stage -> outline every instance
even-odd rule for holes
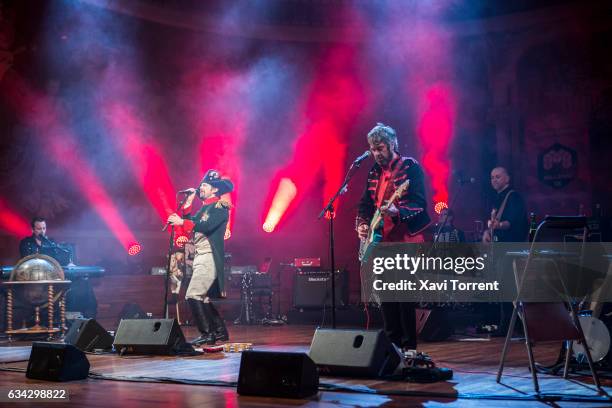
[[[448,341],[436,343],[420,343],[419,349],[429,354],[438,366],[450,368],[455,372],[451,381],[425,384],[375,379],[358,379],[321,377],[318,396],[302,400],[239,396],[236,391],[240,362],[240,353],[219,353],[194,356],[143,356],[129,355],[121,357],[116,354],[87,355],[91,365],[89,379],[64,383],[52,383],[27,379],[24,374],[30,350],[30,343],[25,341],[3,342],[0,351],[3,389],[62,388],[67,390],[71,406],[95,407],[128,406],[198,406],[388,406],[476,406],[480,407],[529,406],[548,405],[568,407],[572,406],[610,406],[612,402],[598,395],[591,378],[572,375],[570,380],[539,374],[541,393],[538,402],[533,391],[531,376],[527,368],[527,356],[523,342],[518,340],[512,342],[501,385],[494,382],[503,339],[455,336]],[[315,327],[304,325],[275,326],[230,326],[232,342],[252,342],[255,350],[307,352]],[[554,362],[559,351],[559,343],[541,343],[534,348],[536,360],[544,364]],[[612,392],[612,380],[603,379],[602,384],[608,393]],[[186,337],[191,338],[196,334],[192,327],[182,327]],[[41,406],[41,402],[22,402],[23,406]]]

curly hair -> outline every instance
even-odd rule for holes
[[[396,133],[394,129],[382,123],[378,122],[375,127],[371,129],[367,136],[368,143],[373,144],[385,143],[390,150],[399,153],[398,148],[398,142]]]

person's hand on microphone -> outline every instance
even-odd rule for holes
[[[196,195],[197,190],[194,188],[190,188],[192,189],[188,189],[187,197],[183,206],[183,208],[189,208],[191,205]]]
[[[174,213],[168,217],[167,223],[172,224],[170,225],[180,226],[184,224],[184,221],[178,214]]]

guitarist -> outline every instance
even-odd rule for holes
[[[511,178],[506,168],[499,166],[491,170],[491,185],[496,193],[490,218],[482,238],[482,242],[523,242],[527,240],[529,228],[527,214],[522,196],[511,187]],[[508,302],[501,302],[497,308],[492,305],[482,304],[485,325],[495,324],[499,327],[491,334],[494,336],[502,336],[506,334],[512,312],[512,304]]]
[[[491,172],[491,184],[496,193],[491,218],[488,222],[488,227],[483,236],[483,242],[523,242],[527,239],[528,231],[528,219],[524,201],[520,194],[511,188],[510,182],[511,180],[509,173],[504,167],[496,167]]]
[[[368,175],[367,185],[358,206],[358,215],[356,221],[356,228],[360,239],[367,238],[370,221],[377,208],[382,208],[383,215],[382,242],[424,242],[422,232],[430,223],[425,195],[424,176],[422,168],[415,159],[399,156],[397,136],[394,129],[379,122],[367,135],[367,140],[375,162]],[[395,303],[383,302],[381,306],[386,334],[393,343],[403,350],[415,350],[417,345],[415,303]],[[400,185],[409,180],[408,191],[395,202],[385,206],[387,200]]]

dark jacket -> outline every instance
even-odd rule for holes
[[[508,198],[507,202],[501,217],[499,221],[509,221],[511,226],[509,230],[496,229],[494,233],[497,242],[523,242],[527,240],[528,232],[528,219],[524,201],[521,195],[517,192],[513,191]],[[499,210],[506,196],[512,189],[509,187],[496,195],[494,203],[494,209]]]
[[[220,199],[219,201],[205,205],[193,216],[186,214],[184,218],[193,223],[193,231],[203,233],[209,240],[212,250],[217,275],[216,279],[208,293],[208,297],[220,297],[224,289],[224,239],[226,228],[229,218],[229,210],[230,204]]]
[[[20,257],[22,258],[26,256],[41,252],[42,244],[40,247],[37,243],[33,235],[21,240],[19,245]]]
[[[422,168],[414,158],[400,157],[395,162],[391,163],[392,169],[395,175],[393,181],[394,187],[397,188],[408,179],[409,185],[407,190],[396,203],[399,210],[399,219],[394,221],[397,223],[405,223],[410,234],[416,234],[423,230],[431,221],[427,211],[427,204],[425,192],[424,175]],[[358,207],[357,225],[365,222],[369,224],[372,217],[376,209],[376,198],[380,177],[382,173],[382,168],[376,163],[371,169],[368,176],[366,189],[363,194]]]
[[[20,255],[22,258],[26,256],[38,253],[54,257],[61,263],[60,259],[64,259],[58,256],[56,252],[62,251],[54,240],[45,236],[41,238],[41,245],[39,246],[33,234],[32,235],[21,240],[19,245]]]

